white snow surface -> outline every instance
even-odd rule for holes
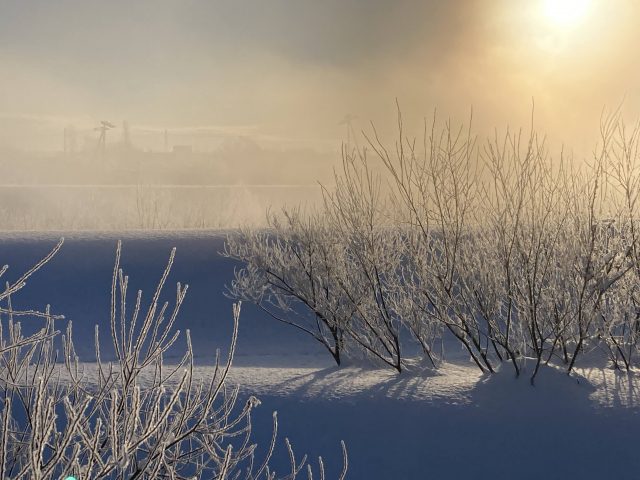
[[[390,370],[352,363],[338,368],[321,348],[303,334],[265,317],[248,305],[243,305],[238,348],[227,385],[239,385],[242,399],[254,394],[263,402],[254,415],[255,438],[266,448],[271,435],[272,410],[279,411],[279,440],[274,462],[288,462],[283,438],[290,438],[297,455],[323,456],[329,478],[335,478],[341,467],[340,439],[346,442],[349,458],[349,479],[566,479],[640,479],[640,428],[640,372],[624,373],[613,371],[594,353],[570,376],[554,367],[543,367],[533,387],[526,373],[517,380],[507,364],[495,375],[483,375],[462,354],[450,357],[437,373],[417,366],[399,375]],[[221,257],[224,236],[218,232],[180,232],[147,234],[138,233],[0,234],[0,263],[10,265],[8,279],[15,278],[50,249],[61,235],[67,238],[60,254],[17,295],[14,304],[39,307],[51,302],[53,312],[73,321],[74,341],[88,378],[93,377],[93,324],[98,323],[106,338],[108,330],[109,292],[116,241],[123,238],[122,266],[130,275],[132,295],[142,287],[148,300],[172,246],[178,249],[166,299],[175,294],[172,283],[182,281],[191,285],[176,329],[190,329],[198,362],[196,374],[203,378],[211,377],[216,347],[226,352],[231,332],[231,301],[223,295],[224,285],[232,279],[234,263]],[[176,358],[185,344],[178,342]]]

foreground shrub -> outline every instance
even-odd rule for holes
[[[240,304],[235,305],[233,311],[234,327],[229,354],[222,363],[218,352],[211,379],[195,377],[190,335],[186,332],[187,348],[180,362],[175,367],[163,364],[163,355],[180,337],[173,328],[188,287],[177,284],[175,304],[160,303],[160,298],[174,260],[175,248],[171,253],[167,266],[147,307],[143,306],[142,292],[138,290],[133,308],[127,308],[129,280],[120,267],[120,242],[117,249],[111,292],[110,334],[117,362],[105,364],[101,359],[99,329],[95,328],[96,364],[81,364],[74,350],[71,321],[63,334],[54,327],[59,318],[48,311],[19,311],[12,307],[11,296],[24,287],[29,277],[47,263],[61,247],[61,241],[45,258],[14,283],[8,283],[0,298],[7,305],[0,310],[4,318],[0,323],[0,478],[60,479],[70,475],[83,479],[196,478],[294,479],[301,473],[312,479],[312,470],[304,458],[297,462],[290,444],[286,442],[291,461],[290,470],[283,476],[276,475],[268,466],[276,442],[277,418],[275,414],[272,441],[261,459],[256,458],[256,444],[252,442],[251,413],[261,402],[252,396],[243,405],[238,405],[238,387],[229,388],[226,383],[237,339]],[[23,336],[19,318],[28,321],[44,320],[45,326],[33,335]],[[61,337],[63,358],[59,358],[54,341]],[[325,477],[321,458],[319,477]]]

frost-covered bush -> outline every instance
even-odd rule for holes
[[[288,324],[310,335],[327,349],[336,362],[340,364],[344,354],[346,330],[355,312],[340,287],[344,252],[321,217],[313,215],[307,217],[297,210],[284,213],[282,218],[268,216],[271,228],[268,232],[249,230],[238,236],[231,236],[225,246],[225,255],[247,262],[247,267],[237,272],[229,293],[237,299],[253,302],[261,309],[275,319]]]
[[[189,332],[186,330],[186,350],[178,365],[164,365],[163,353],[179,339],[179,332],[173,328],[188,287],[178,284],[174,304],[159,302],[174,259],[174,250],[152,297],[146,305],[139,290],[132,306],[127,304],[129,280],[120,267],[120,243],[117,249],[111,292],[110,337],[118,360],[114,363],[101,361],[99,329],[95,328],[96,364],[81,363],[74,350],[71,321],[63,334],[55,328],[60,318],[47,309],[22,311],[13,308],[11,297],[23,287],[31,276],[51,259],[61,246],[61,241],[46,257],[15,282],[7,285],[0,299],[0,479],[57,479],[72,476],[89,479],[112,478],[143,479],[170,478],[237,479],[313,478],[305,457],[297,461],[287,440],[291,464],[288,472],[276,474],[268,465],[276,441],[277,419],[275,415],[272,442],[258,459],[252,437],[251,413],[261,402],[252,396],[242,406],[238,401],[238,387],[231,388],[226,383],[237,339],[240,303],[233,309],[234,329],[229,354],[222,363],[219,354],[210,378],[196,376]],[[43,321],[44,327],[32,335],[22,335],[22,323]],[[58,353],[56,340],[61,337],[63,351]],[[321,458],[319,477],[324,477]]]
[[[399,371],[406,363],[406,344],[417,343],[434,369],[442,361],[434,346],[444,337],[462,345],[479,369],[491,373],[504,361],[519,375],[529,363],[533,382],[541,363],[558,363],[571,371],[586,350],[603,349],[615,368],[631,368],[635,361],[640,333],[640,299],[637,287],[640,276],[640,246],[638,242],[638,196],[640,192],[640,126],[629,132],[617,114],[602,120],[600,143],[591,160],[580,163],[568,157],[552,158],[543,139],[533,131],[527,136],[510,132],[480,144],[467,128],[453,129],[449,123],[440,128],[435,120],[420,144],[405,135],[399,113],[399,135],[392,149],[383,144],[375,130],[366,138],[367,148],[343,151],[343,170],[336,173],[335,186],[324,188],[324,208],[310,216],[284,211],[285,223],[272,214],[267,231],[249,230],[228,235],[226,255],[243,261],[246,267],[238,271],[230,289],[234,297],[270,305],[270,315],[291,323],[291,313],[317,312],[315,300],[318,292],[325,292],[325,302],[341,306],[342,351],[368,355]],[[312,253],[321,245],[331,245],[330,261]],[[308,332],[326,343],[309,322]],[[275,282],[268,276],[275,268],[281,277]],[[285,243],[287,251],[309,253],[285,255],[280,251]],[[304,279],[304,288],[291,278]]]
[[[339,366],[345,356],[366,355],[401,372],[403,366],[400,337],[402,325],[400,314],[406,306],[403,290],[396,288],[402,275],[402,238],[396,235],[394,229],[380,230],[384,218],[379,214],[378,185],[365,163],[357,164],[353,158],[344,163],[344,173],[348,180],[340,184],[333,193],[325,195],[326,208],[320,212],[284,211],[282,217],[272,214],[268,216],[269,230],[250,230],[228,236],[224,255],[245,262],[246,268],[237,271],[228,292],[234,298],[253,302],[272,317],[306,332],[323,345]],[[429,344],[425,341],[424,348],[428,350]]]

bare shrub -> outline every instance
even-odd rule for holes
[[[618,112],[601,120],[601,142],[591,160],[580,163],[562,153],[551,157],[544,140],[532,128],[528,134],[507,132],[479,145],[469,125],[454,129],[450,123],[426,122],[422,142],[405,136],[402,117],[398,109],[398,136],[392,148],[384,144],[375,129],[365,136],[367,147],[343,152],[343,169],[335,174],[335,187],[324,187],[324,209],[308,219],[313,226],[299,246],[318,241],[332,245],[334,274],[322,280],[336,303],[352,306],[343,324],[343,349],[363,352],[400,372],[406,361],[403,353],[408,342],[416,342],[435,369],[442,360],[433,347],[444,336],[456,340],[482,372],[492,373],[506,361],[518,376],[530,362],[532,384],[542,363],[556,363],[571,372],[584,352],[603,348],[615,368],[631,368],[640,335],[640,299],[637,287],[640,270],[638,239],[638,190],[640,186],[640,125],[628,132]],[[287,293],[270,291],[274,296],[264,297],[264,273],[274,268],[272,252],[280,239],[294,239],[294,226],[272,220],[269,234],[256,231],[230,235],[229,245],[245,245],[241,255],[232,248],[227,253],[248,265],[237,273],[233,294],[248,300],[271,298],[271,305],[288,321],[285,296],[294,297],[303,291],[296,283]],[[277,268],[312,278],[323,268],[320,260],[309,255],[304,262],[280,255]],[[272,236],[270,241],[252,241],[261,235]],[[370,151],[382,170],[373,166]]]
[[[117,249],[111,292],[110,336],[118,361],[106,363],[101,360],[99,329],[95,329],[96,365],[81,364],[74,350],[71,321],[62,335],[62,359],[53,342],[61,333],[54,328],[58,318],[49,311],[19,311],[12,308],[11,296],[24,287],[29,277],[48,262],[62,245],[61,241],[52,252],[15,282],[8,285],[0,297],[7,304],[1,311],[7,323],[0,322],[0,478],[57,479],[72,475],[82,478],[199,478],[292,479],[304,473],[312,479],[312,470],[304,458],[296,460],[290,444],[286,442],[291,461],[290,470],[280,477],[268,465],[276,443],[277,419],[275,413],[273,437],[262,459],[256,458],[256,444],[252,442],[251,414],[261,402],[252,395],[243,406],[238,403],[239,387],[230,388],[226,383],[237,339],[240,304],[236,304],[233,311],[234,327],[229,354],[223,362],[219,353],[210,379],[194,377],[194,362],[189,331],[186,332],[186,351],[177,366],[163,364],[163,355],[180,337],[173,328],[188,287],[177,284],[175,303],[160,303],[160,298],[174,260],[175,248],[151,299],[145,308],[141,290],[136,293],[133,309],[127,305],[129,280],[120,267],[120,242]],[[19,317],[33,321],[40,318],[46,325],[34,335],[23,337]],[[323,464],[320,458],[319,478],[324,478]]]
[[[343,152],[342,171],[335,176],[335,188],[331,191],[324,189],[324,210],[327,220],[327,225],[333,237],[339,240],[342,251],[339,285],[342,292],[354,312],[346,330],[350,339],[364,354],[402,372],[402,345],[400,339],[402,327],[401,307],[404,290],[396,288],[401,277],[405,239],[397,229],[391,228],[390,218],[391,212],[387,210],[380,177],[370,170],[365,151],[358,154],[349,151],[345,148]]]
[[[309,335],[325,347],[339,366],[344,356],[346,330],[355,312],[340,288],[344,252],[340,248],[339,241],[334,238],[320,214],[304,215],[300,210],[284,211],[284,216],[269,215],[268,219],[270,227],[268,231],[246,230],[238,235],[232,234],[227,237],[224,255],[245,262],[246,267],[237,271],[228,293],[234,298],[253,302],[262,310],[275,319],[295,327]]]

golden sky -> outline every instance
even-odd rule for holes
[[[366,128],[371,120],[387,135],[393,130],[397,97],[410,130],[420,133],[423,119],[437,108],[439,115],[465,122],[473,106],[475,130],[482,134],[507,125],[527,127],[534,98],[536,124],[554,142],[564,141],[582,152],[594,147],[601,111],[622,105],[632,119],[640,115],[640,2],[633,0],[537,0],[137,0],[0,0],[0,146],[29,149],[60,149],[62,128],[70,124],[88,131],[102,118],[118,123],[126,119],[135,127],[151,131],[202,132],[214,139],[241,136],[282,148],[334,149],[346,135],[341,121],[347,113],[356,116],[355,129]]]

